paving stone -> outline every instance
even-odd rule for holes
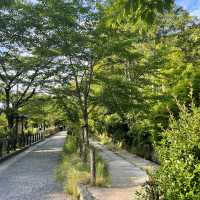
[[[56,182],[55,177],[55,168],[66,136],[66,132],[60,132],[54,136],[49,138],[45,141],[36,145],[37,146],[32,147],[18,156],[11,159],[0,164],[0,200],[66,200],[68,199],[62,191],[62,187]]]
[[[124,151],[116,153],[109,150],[103,145],[100,144],[96,141],[91,140],[90,143],[98,149],[99,153],[102,157],[107,162],[108,166],[109,173],[112,181],[111,188],[102,188],[90,187],[89,190],[96,200],[136,200],[137,198],[136,192],[140,190],[142,185],[149,179],[145,170],[147,167],[151,166],[155,167],[155,164],[142,158]]]
[[[137,166],[134,165],[118,155],[113,152],[109,150],[103,145],[101,145],[97,142],[91,141],[90,143],[94,145],[96,148],[100,150],[99,153],[102,157],[104,159],[105,159],[108,165],[109,174],[110,174],[112,182],[111,186],[114,187],[130,187],[140,185],[145,182],[148,178],[146,172]]]

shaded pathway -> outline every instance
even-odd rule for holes
[[[151,162],[139,157],[132,154],[126,153],[128,154],[118,152],[118,154],[115,153],[109,150],[103,145],[101,145],[97,142],[91,141],[91,142],[100,152],[100,154],[107,163],[108,165],[109,174],[110,174],[112,181],[111,188],[98,188],[92,187],[88,189],[97,200],[132,200],[136,199],[136,190],[138,190],[142,184],[144,184],[148,178],[148,177],[144,169],[148,167],[149,166],[155,166],[155,164]]]
[[[62,188],[55,180],[54,172],[60,152],[62,151],[62,147],[66,136],[66,132],[61,132],[57,134],[34,146],[30,148],[24,152],[13,158],[7,161],[0,164],[0,200],[67,200],[64,193],[62,192]]]

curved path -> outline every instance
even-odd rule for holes
[[[36,145],[30,148],[24,152],[0,164],[0,200],[67,200],[66,196],[62,191],[62,187],[56,182],[54,172],[60,152],[62,151],[62,147],[66,136],[66,132],[60,132],[55,135]]]

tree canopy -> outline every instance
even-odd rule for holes
[[[177,146],[171,144],[173,138],[177,139],[182,148],[187,144],[179,141],[182,129],[187,129],[188,115],[194,120],[199,115],[200,45],[200,20],[191,16],[182,8],[178,7],[173,0],[112,0],[96,1],[92,0],[82,1],[75,0],[71,1],[65,0],[38,0],[34,3],[22,1],[2,1],[0,8],[0,87],[1,115],[0,132],[6,125],[12,132],[15,125],[13,115],[24,113],[30,116],[30,125],[66,124],[72,134],[76,135],[81,141],[84,147],[89,145],[89,136],[107,135],[115,145],[120,142],[122,147],[149,159],[160,159],[162,168],[169,167],[163,159],[169,160],[166,154],[167,151],[176,151]],[[189,155],[197,155],[193,152],[199,152],[199,146],[195,144],[193,149],[188,147]],[[163,185],[160,192],[172,191],[170,187]],[[162,176],[157,176],[158,181],[172,181]],[[166,172],[166,176],[172,173],[173,166]],[[196,123],[194,129],[191,133],[196,137]],[[176,159],[176,154],[170,162],[174,163]],[[176,137],[171,135],[178,129]],[[195,162],[199,165],[199,158],[195,158]],[[179,148],[177,156],[183,150]],[[184,127],[180,127],[179,123],[183,123]],[[166,195],[166,199],[173,198]],[[180,193],[180,187],[176,190]]]

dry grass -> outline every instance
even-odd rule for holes
[[[67,139],[63,149],[63,153],[57,167],[56,172],[56,176],[58,181],[62,182],[64,189],[65,192],[72,195],[75,199],[79,198],[78,184],[90,184],[90,169],[88,164],[87,163],[83,163],[78,154],[76,148],[77,148],[76,141],[73,136],[72,138],[70,135]],[[99,155],[97,155],[96,164],[96,172],[97,178],[96,185],[99,186],[108,186],[110,182],[110,180],[107,169],[107,165]]]

